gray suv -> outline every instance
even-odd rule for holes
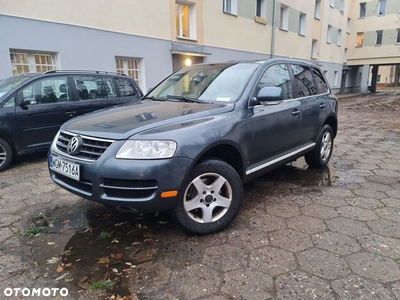
[[[139,101],[132,104],[101,111],[76,118],[62,125],[52,144],[49,155],[50,174],[55,183],[69,191],[90,200],[139,213],[171,211],[175,220],[188,231],[197,234],[207,234],[221,230],[230,224],[237,214],[243,199],[243,184],[277,167],[304,156],[310,167],[323,167],[329,162],[338,126],[337,115],[337,100],[332,95],[321,70],[315,65],[291,59],[274,59],[266,61],[234,62],[211,64],[202,64],[184,68],[168,77]]]

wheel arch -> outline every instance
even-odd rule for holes
[[[333,134],[334,135],[333,138],[335,138],[337,134],[338,127],[338,123],[336,118],[333,116],[329,116],[325,121],[323,125],[323,126],[328,125],[332,128]]]
[[[7,134],[2,131],[0,131],[0,138],[5,140],[10,146],[12,150],[13,154],[13,156],[17,154],[17,150],[14,142],[12,138]]]

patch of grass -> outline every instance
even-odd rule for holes
[[[101,231],[100,235],[99,236],[96,240],[107,239],[112,237],[112,233],[114,232]]]
[[[40,214],[37,217],[40,221],[41,219],[41,223],[43,223],[43,226],[50,226],[55,224],[56,223],[56,219],[52,219],[47,217],[45,214],[41,213],[38,213]]]
[[[23,231],[23,236],[26,236],[31,237],[39,234],[42,233],[45,228],[46,227],[33,227],[29,228]]]
[[[107,280],[99,281],[94,283],[90,286],[90,290],[101,290],[106,289],[112,287],[115,283],[116,282],[109,279]]]

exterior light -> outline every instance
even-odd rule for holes
[[[192,62],[190,58],[187,58],[185,61],[185,65],[187,66],[191,66],[192,64]]]

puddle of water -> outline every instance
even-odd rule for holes
[[[115,284],[106,291],[111,295],[129,296],[130,294],[126,279],[130,277],[137,265],[147,261],[154,260],[156,253],[154,244],[157,240],[157,229],[172,225],[165,214],[143,216],[116,211],[114,208],[96,206],[88,208],[77,207],[73,210],[59,209],[47,212],[40,217],[33,220],[33,224],[38,227],[42,225],[47,226],[42,234],[28,240],[28,244],[41,251],[33,255],[33,259],[40,269],[43,276],[55,280],[60,280],[71,292],[88,290],[94,283],[111,279]]]
[[[263,176],[264,179],[270,180],[278,182],[285,182],[298,184],[302,186],[332,186],[336,179],[336,174],[337,170],[333,166],[332,162],[329,162],[325,168],[319,169],[313,169],[309,167],[304,158],[305,157],[301,157],[295,161],[289,163]]]

